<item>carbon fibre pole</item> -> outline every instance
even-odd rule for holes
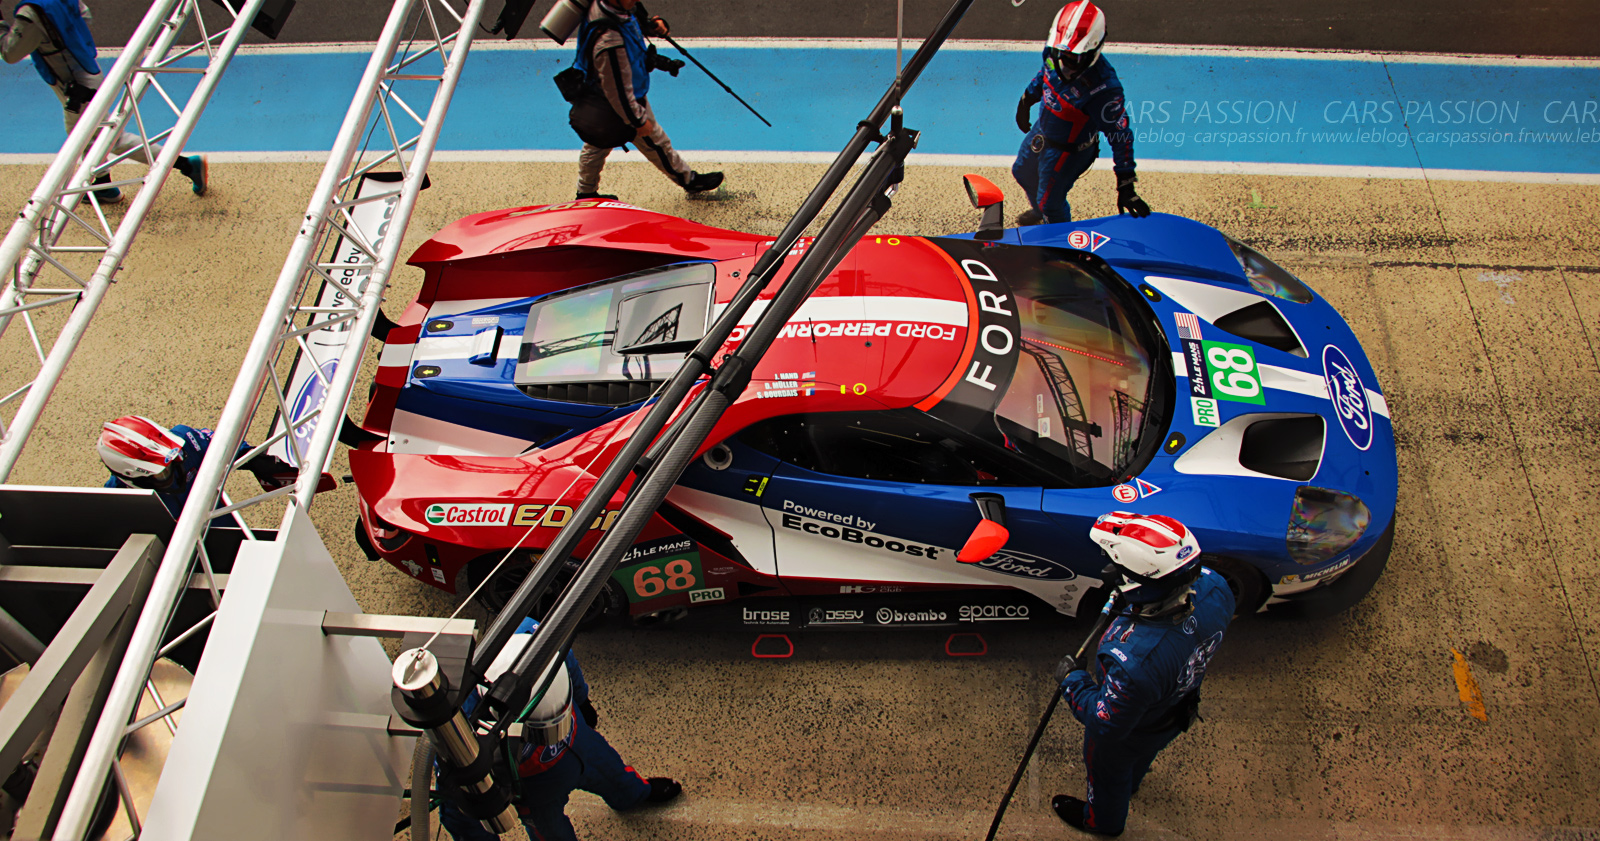
[[[746,281],[662,391],[656,403],[646,409],[638,427],[589,490],[568,525],[559,532],[533,570],[494,619],[475,651],[469,670],[473,679],[481,678],[522,620],[550,587],[593,521],[632,473],[642,455],[673,416],[697,380],[712,369],[712,360],[735,326],[781,268],[789,250],[825,206],[869,143],[883,140],[879,130],[975,0],[956,0],[870,113],[857,126],[856,131],[771,246],[758,259]],[[494,708],[492,704],[478,706],[478,718]]]

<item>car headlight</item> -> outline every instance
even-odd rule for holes
[[[1287,532],[1287,544],[1291,559],[1302,566],[1316,566],[1332,560],[1357,542],[1370,524],[1370,511],[1360,500],[1351,494],[1310,486],[1303,486],[1298,489]]]
[[[1260,252],[1229,237],[1225,237],[1252,288],[1263,294],[1299,303],[1310,303],[1313,299],[1313,293],[1303,282]]]

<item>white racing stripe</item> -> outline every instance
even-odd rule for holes
[[[939,299],[884,296],[835,296],[807,299],[789,320],[789,323],[804,323],[808,321],[897,321],[933,323],[966,327],[969,320],[966,302]],[[766,308],[768,300],[757,300],[737,323],[743,325],[752,324]],[[719,304],[716,309],[719,314],[726,304]]]
[[[1325,379],[1316,374],[1273,365],[1257,365],[1261,373],[1261,384],[1265,388],[1290,392],[1326,400],[1330,399]],[[1369,388],[1365,390],[1369,406],[1375,414],[1386,418],[1390,417],[1386,401],[1383,395]],[[1174,371],[1179,378],[1187,379],[1186,356],[1180,351],[1172,351]]]

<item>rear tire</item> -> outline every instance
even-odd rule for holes
[[[507,604],[531,571],[539,553],[519,552],[511,557],[488,584],[478,591],[475,601],[492,615],[498,614]],[[578,623],[578,630],[590,630],[626,612],[627,600],[614,580],[608,580]],[[570,583],[578,566],[577,562],[569,560],[565,568],[556,577],[549,590],[541,596],[532,614],[533,618],[542,621],[553,606],[558,595]],[[471,583],[474,588],[493,570],[503,556],[498,553],[476,558],[468,567]]]
[[[1258,613],[1270,592],[1270,584],[1262,572],[1248,563],[1225,557],[1203,556],[1202,564],[1223,576],[1236,600],[1235,617]]]

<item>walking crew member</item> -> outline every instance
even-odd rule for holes
[[[1017,216],[1018,225],[1071,222],[1067,193],[1099,155],[1099,135],[1104,132],[1112,146],[1118,194],[1118,210],[1139,217],[1149,216],[1150,208],[1137,194],[1132,132],[1125,111],[1123,88],[1113,67],[1101,54],[1105,32],[1105,16],[1090,0],[1075,0],[1066,4],[1055,18],[1043,54],[1043,67],[1028,85],[1017,107],[1017,124],[1026,135],[1011,171],[1028,196],[1032,208]],[[1043,101],[1038,122],[1030,120],[1031,105]]]
[[[593,728],[599,717],[589,699],[589,689],[575,655],[569,651],[549,690],[524,721],[524,734],[518,769],[520,786],[515,799],[520,818],[532,841],[577,841],[575,829],[563,811],[573,790],[580,789],[599,795],[613,810],[621,812],[674,799],[682,792],[682,785],[667,777],[642,778],[631,766],[625,765],[614,748]],[[440,823],[456,841],[499,841],[497,836],[485,829],[446,797],[440,807]],[[516,633],[486,671],[486,679],[492,682],[507,670],[531,640],[538,623],[525,618]],[[477,700],[476,694],[463,707],[469,714]]]
[[[1117,590],[1128,610],[1111,621],[1099,642],[1095,659],[1085,670],[1066,656],[1057,670],[1057,679],[1074,716],[1085,726],[1084,757],[1088,778],[1087,801],[1067,795],[1054,796],[1051,807],[1067,824],[1091,834],[1115,836],[1123,832],[1130,801],[1157,754],[1198,718],[1199,688],[1235,609],[1235,598],[1222,576],[1200,565],[1200,549],[1193,533],[1172,517],[1113,512],[1100,517],[1091,530],[1091,539],[1101,546],[1123,578]]]
[[[97,445],[97,453],[112,475],[103,486],[110,488],[137,488],[155,490],[158,497],[175,518],[179,516],[213,435],[211,430],[178,425],[169,430],[143,416],[125,416],[104,424]],[[241,466],[255,476],[265,492],[295,483],[299,471],[277,457],[262,453]],[[234,458],[250,451],[250,445],[242,442]]]
[[[690,194],[713,190],[723,182],[722,172],[695,173],[673,149],[667,134],[659,125],[647,98],[651,70],[661,65],[675,74],[680,63],[656,55],[643,36],[668,34],[667,22],[658,16],[641,22],[634,12],[640,0],[595,0],[578,32],[578,54],[573,67],[584,75],[586,94],[573,103],[572,126],[585,142],[580,154],[577,199],[617,197],[598,193],[602,169],[611,149],[631,142],[663,173]]]
[[[93,17],[85,4],[72,0],[21,0],[16,7],[14,20],[8,22],[0,12],[0,58],[13,65],[30,55],[39,74],[62,101],[66,131],[70,136],[84,107],[93,97],[104,79],[96,58],[96,46],[89,29]],[[204,195],[207,189],[207,161],[203,155],[178,157],[173,168],[191,180],[195,195]],[[123,131],[115,143],[112,154],[118,155],[133,150],[132,158],[148,165],[161,150],[160,144],[151,143],[148,155],[138,136]],[[93,192],[101,203],[114,203],[122,198],[117,187],[107,187]],[[95,185],[111,181],[108,171],[94,177]]]

